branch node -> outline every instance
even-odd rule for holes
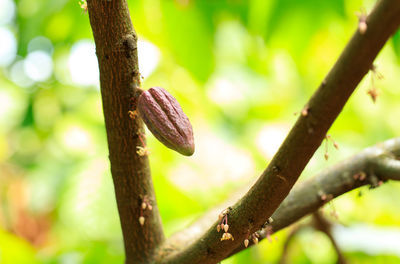
[[[137,38],[135,34],[133,33],[125,35],[122,39],[122,43],[125,48],[125,49],[132,50],[130,51],[137,49]]]
[[[137,48],[137,36],[133,33],[125,35],[122,39],[122,42],[123,48],[125,52],[125,57],[128,58],[128,59],[132,57],[133,53]]]

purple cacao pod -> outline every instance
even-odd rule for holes
[[[157,139],[167,147],[187,156],[191,156],[194,152],[194,143],[193,132],[191,124],[181,107],[175,98],[164,89],[160,87],[153,87],[146,91],[145,91],[139,96],[137,108],[140,116],[148,128]]]

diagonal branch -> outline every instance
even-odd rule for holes
[[[393,180],[400,181],[400,138],[395,138],[366,149],[334,166],[326,169],[314,177],[298,184],[294,187],[272,216],[273,222],[259,232],[260,240],[296,222],[305,216],[317,210],[329,201],[345,193],[362,186],[367,185],[376,186],[381,181]],[[190,241],[194,240],[200,236],[199,232],[213,223],[217,214],[225,208],[240,195],[246,191],[243,189],[231,196],[227,202],[209,211],[191,225],[183,230],[173,235],[165,246],[171,250],[179,250]],[[243,243],[229,255],[232,255],[244,249]]]
[[[349,97],[363,77],[372,66],[373,61],[386,42],[399,26],[400,22],[400,2],[396,0],[381,0],[367,18],[367,31],[362,33],[357,30],[334,66],[325,79],[306,105],[301,115],[269,165],[246,195],[233,206],[229,214],[230,232],[236,240],[220,241],[221,233],[216,232],[215,227],[218,223],[217,221],[200,237],[181,250],[175,251],[162,250],[157,258],[158,263],[177,263],[181,264],[190,263],[216,263],[225,258],[240,245],[247,235],[259,229],[278,207],[289,192],[310,159],[323,140],[328,130],[341,111]]]
[[[138,146],[144,146],[144,132],[142,122],[138,119],[131,119],[128,112],[136,109],[135,94],[140,85],[140,75],[138,67],[137,42],[137,36],[132,25],[126,0],[87,0],[90,21],[96,46],[96,52],[99,64],[102,101],[108,142],[110,163],[123,235],[126,257],[126,263],[147,263],[152,256],[155,249],[164,239],[160,216],[156,202],[147,156],[139,155],[136,151]],[[144,211],[141,207],[144,202],[152,207],[146,206]],[[142,221],[143,227],[139,221],[139,216],[143,216]]]
[[[270,224],[259,233],[261,239],[294,223],[303,217],[317,210],[331,200],[345,193],[362,186],[369,185],[372,187],[377,187],[384,181],[391,180],[400,181],[400,138],[395,138],[366,149],[338,164],[322,172],[316,176],[297,185],[293,189],[272,216],[273,222]],[[236,253],[244,249],[243,244],[230,254]]]

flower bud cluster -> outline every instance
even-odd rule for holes
[[[217,226],[217,232],[220,232],[222,229],[224,232],[221,238],[221,241],[228,240],[234,240],[234,238],[232,234],[228,232],[229,228],[228,221],[228,217],[230,210],[229,208],[221,212],[218,217],[219,223]]]

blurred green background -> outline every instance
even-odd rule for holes
[[[202,213],[260,174],[279,146],[308,98],[324,78],[357,26],[358,19],[355,13],[362,8],[370,10],[376,1],[312,0],[131,0],[129,5],[134,26],[139,36],[140,71],[144,77],[143,88],[162,86],[177,98],[193,124],[197,151],[193,157],[184,157],[164,147],[148,133],[151,165],[158,201],[167,235],[183,228]],[[110,172],[99,88],[97,63],[88,16],[79,6],[78,1],[26,0],[0,0],[0,264],[38,263],[123,263],[123,245]],[[400,127],[400,32],[382,50],[376,62],[377,68],[384,78],[369,74],[360,85],[329,132],[341,149],[336,150],[329,144],[329,161],[324,160],[325,147],[320,147],[300,179],[306,178],[370,145],[399,135]],[[400,263],[400,183],[390,182],[371,192],[367,188],[347,194],[324,207],[328,215],[337,214],[333,221],[342,226],[335,229],[335,235],[350,263]],[[290,250],[290,263],[335,263],[336,255],[330,242],[323,234],[307,229],[295,238]],[[271,242],[265,241],[221,263],[276,263],[279,259],[288,229],[275,234]],[[372,79],[380,94],[375,105],[366,93],[373,86]]]

